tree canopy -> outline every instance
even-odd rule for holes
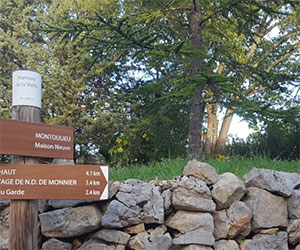
[[[235,112],[254,124],[259,120],[278,121],[279,117],[288,117],[295,122],[299,112],[299,92],[300,5],[298,1],[270,1],[238,0],[234,1],[176,0],[149,1],[123,0],[88,1],[78,0],[15,0],[5,0],[0,3],[1,62],[0,111],[1,117],[9,117],[11,101],[11,73],[18,68],[34,68],[41,72],[43,79],[43,101],[42,114],[44,122],[72,126],[75,130],[76,159],[86,162],[98,155],[116,164],[128,164],[164,158],[188,155],[194,158],[200,158],[204,152],[208,154],[223,151],[232,117]],[[219,119],[220,111],[226,112],[221,126]]]

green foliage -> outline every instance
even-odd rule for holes
[[[291,86],[297,89],[299,65],[299,3],[287,1],[200,1],[203,16],[201,21],[203,32],[201,46],[192,46],[190,17],[192,12],[191,3],[199,1],[182,0],[169,1],[105,0],[101,1],[91,0],[2,0],[0,4],[0,74],[0,117],[9,117],[11,106],[11,75],[13,70],[24,67],[37,69],[43,76],[43,98],[42,117],[44,122],[74,127],[76,158],[84,158],[84,163],[93,155],[100,155],[113,164],[122,166],[131,164],[181,156],[185,154],[189,127],[188,125],[190,100],[199,84],[208,92],[204,101],[227,107],[238,107],[237,112],[253,122],[258,119],[276,120],[298,112],[299,100],[293,100]],[[201,58],[203,70],[191,76],[191,67],[196,58]],[[268,34],[277,27],[279,31],[278,36],[267,38]],[[215,73],[221,64],[225,65],[223,73]],[[253,44],[257,47],[256,53],[250,54]]]
[[[240,139],[233,140],[232,144],[228,145],[226,150],[227,154],[246,157],[252,157],[256,155],[265,155],[271,159],[288,160],[300,160],[300,127],[299,121],[295,121],[295,123],[287,122],[283,121],[279,123],[272,123],[270,122],[259,131],[259,128],[257,128],[256,132],[249,136],[246,142]]]
[[[182,176],[183,170],[189,159],[183,158],[177,158],[175,159],[164,159],[160,161],[151,162],[146,165],[132,166],[125,168],[112,168],[110,171],[110,181],[122,181],[133,178],[146,181],[155,180],[172,180],[176,176]],[[221,174],[226,172],[230,172],[243,179],[244,174],[248,173],[253,167],[270,169],[287,172],[293,172],[300,173],[300,160],[291,161],[287,161],[271,160],[269,158],[260,156],[248,158],[238,157],[231,157],[231,160],[227,161],[219,161],[213,158],[208,159],[205,161],[215,168],[218,174]]]

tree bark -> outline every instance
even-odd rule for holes
[[[227,109],[222,125],[217,142],[216,149],[216,153],[224,153],[225,148],[226,144],[227,135],[229,130],[230,125],[232,121],[234,111],[231,109]]]
[[[10,207],[10,250],[34,250],[38,249],[38,237],[39,233],[38,214],[38,200],[11,200]],[[40,109],[35,107],[27,106],[15,106],[12,110],[12,118],[16,120],[39,122],[41,121],[40,116]],[[35,164],[39,163],[39,158],[16,156],[12,156],[12,163],[17,164]]]
[[[195,90],[194,94],[191,100],[189,118],[190,116],[189,131],[189,140],[188,155],[190,158],[194,158],[198,159],[202,157],[202,145],[201,136],[202,132],[203,118],[205,106],[203,99],[203,87],[200,82]],[[201,47],[202,43],[201,10],[201,6],[198,0],[192,0],[192,8],[190,24],[191,32],[191,42],[192,46],[199,49]],[[192,60],[191,64],[190,75],[193,76],[201,72],[202,72],[202,61],[200,56],[196,55]]]
[[[207,112],[207,117],[208,121],[207,128],[205,144],[205,153],[206,155],[210,155],[215,152],[216,140],[218,136],[218,126],[217,111],[219,107],[219,105],[217,104],[211,105],[213,104],[206,104]]]

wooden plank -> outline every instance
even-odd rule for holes
[[[36,164],[32,165],[8,164],[0,164],[0,199],[79,199],[102,200],[108,198],[108,166],[84,165],[46,165]]]
[[[44,124],[36,122],[31,122],[16,120],[0,119],[0,154],[43,157],[54,158],[73,159],[74,155],[73,136],[73,128],[68,127]]]
[[[39,225],[38,218],[38,200],[11,200],[10,205],[10,236],[9,240],[10,250],[37,250],[38,248]],[[41,121],[40,114],[40,109],[36,107],[28,106],[14,106],[12,109],[12,118],[18,120],[28,121],[39,122]],[[39,163],[39,158],[25,157],[18,156],[14,156],[12,159],[12,163],[21,164],[34,164]]]

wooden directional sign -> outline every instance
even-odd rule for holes
[[[61,126],[42,124],[44,123],[27,122],[16,120],[0,119],[0,154],[43,157],[54,158],[73,159],[73,128]]]
[[[45,165],[37,164],[33,165],[13,164],[0,164],[0,199],[53,199],[76,199],[99,200],[108,199],[108,166],[83,165]]]

